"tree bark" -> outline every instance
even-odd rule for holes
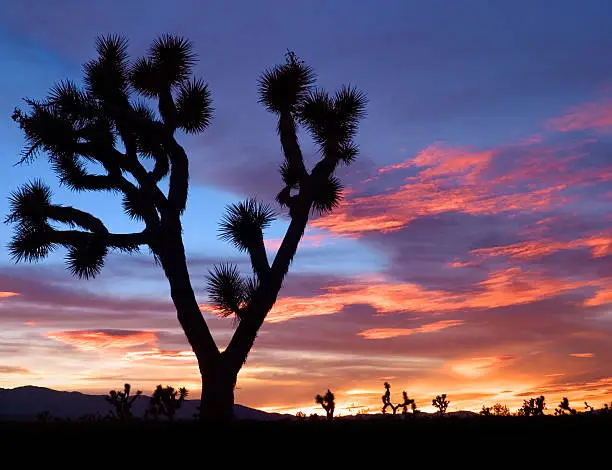
[[[222,423],[230,421],[233,417],[234,399],[234,391],[237,375],[230,371],[228,366],[220,360],[212,368],[210,365],[201,373],[202,377],[202,388],[200,408],[200,420],[205,422]]]

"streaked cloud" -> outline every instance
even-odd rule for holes
[[[158,340],[156,332],[152,331],[110,330],[99,330],[97,331],[59,331],[46,333],[45,337],[70,345],[77,349],[85,351],[95,351],[103,349],[123,349],[132,348],[138,346],[156,344]]]
[[[612,100],[607,100],[603,101],[594,101],[571,107],[567,111],[563,116],[549,120],[546,125],[547,129],[560,132],[578,131],[585,130],[593,130],[604,133],[608,133],[612,132]]]
[[[362,331],[357,334],[367,339],[387,339],[421,333],[428,333],[437,332],[447,328],[462,325],[464,322],[460,320],[444,320],[430,323],[414,328],[375,328]]]

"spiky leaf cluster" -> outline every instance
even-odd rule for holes
[[[207,289],[210,301],[216,308],[216,313],[223,317],[234,315],[240,320],[244,308],[248,303],[257,287],[256,281],[249,279],[243,279],[236,265],[225,263],[224,264],[216,265],[209,272],[207,278]]]
[[[267,204],[261,203],[254,198],[250,198],[245,201],[233,204],[228,207],[224,216],[220,224],[219,233],[220,238],[230,242],[241,251],[246,251],[256,243],[261,242],[263,235],[263,230],[269,226],[276,216],[272,208]]]

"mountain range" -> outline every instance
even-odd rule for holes
[[[0,388],[0,420],[35,420],[40,413],[47,413],[51,418],[76,419],[86,416],[105,416],[114,409],[105,399],[104,395],[90,395],[78,392],[59,391],[42,387],[28,386],[9,389]],[[269,413],[237,404],[234,404],[234,415],[235,419],[248,420],[269,421],[289,418],[293,416],[276,413]],[[185,400],[182,406],[176,413],[175,419],[192,419],[200,400]],[[135,401],[132,411],[135,417],[143,417],[149,401],[149,397],[143,395]]]

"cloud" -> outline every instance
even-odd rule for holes
[[[593,306],[612,302],[612,289],[607,291],[607,280],[567,280],[547,277],[535,270],[525,272],[519,266],[490,272],[486,279],[477,283],[470,289],[463,292],[456,292],[434,289],[426,289],[414,283],[399,283],[387,282],[381,278],[359,279],[349,283],[329,286],[322,289],[322,293],[310,297],[284,296],[279,298],[269,314],[266,321],[270,323],[282,322],[298,318],[336,314],[349,305],[370,305],[379,313],[406,312],[433,313],[452,312],[473,309],[491,309],[526,304],[559,296],[586,287],[599,288],[595,295],[585,301],[585,306]],[[203,310],[215,310],[210,304],[200,304]]]
[[[594,357],[594,354],[592,353],[571,353],[570,356],[578,358],[590,358]]]
[[[0,292],[0,299],[4,298],[15,297],[13,296],[18,296],[21,294],[14,292]]]
[[[30,374],[29,370],[25,368],[16,366],[12,366],[0,365],[0,374]]]
[[[414,328],[375,328],[362,331],[357,334],[367,339],[387,339],[402,336],[408,336],[413,334],[437,332],[447,328],[462,325],[465,321],[457,320],[444,320],[430,323]]]
[[[465,377],[472,378],[481,377],[490,373],[492,369],[497,369],[506,365],[518,358],[512,355],[499,355],[501,356],[482,357],[463,359],[456,361],[452,361],[449,365],[449,367],[452,371]]]
[[[103,349],[126,349],[138,346],[155,344],[157,340],[156,332],[152,331],[116,330],[99,330],[95,331],[59,331],[46,333],[45,337],[70,345],[77,349],[85,351],[95,351]]]
[[[312,226],[343,235],[355,236],[372,231],[388,232],[400,229],[417,218],[453,212],[458,212],[474,215],[491,215],[505,213],[530,213],[548,210],[568,203],[570,199],[562,193],[569,185],[561,179],[537,185],[525,186],[526,178],[533,178],[533,174],[516,171],[497,177],[490,175],[493,160],[509,150],[505,148],[481,151],[463,147],[451,147],[436,143],[419,152],[414,158],[401,163],[384,167],[378,170],[383,174],[401,169],[418,168],[416,175],[406,177],[405,183],[398,188],[374,195],[355,195],[346,199],[333,214],[312,221]],[[508,147],[514,150],[531,146],[532,142]]]
[[[143,351],[135,351],[127,353],[124,358],[128,361],[143,361],[147,360],[158,361],[182,361],[193,362],[195,358],[193,351],[187,350],[163,350],[156,348],[155,349]]]
[[[563,116],[549,120],[545,127],[549,130],[560,132],[564,132],[588,130],[594,130],[603,133],[608,133],[612,132],[612,100],[606,100],[604,101],[593,101],[569,108]]]
[[[547,238],[526,241],[504,246],[497,246],[472,250],[470,253],[480,257],[491,257],[504,256],[521,260],[538,259],[562,250],[570,250],[586,248],[590,250],[593,258],[600,258],[612,255],[612,234],[608,233],[602,233],[565,242]]]

